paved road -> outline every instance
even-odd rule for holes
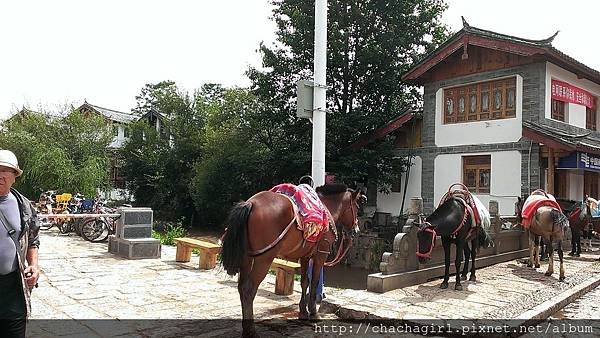
[[[543,330],[547,328],[553,334],[548,334],[549,337],[562,337],[566,338],[577,337],[600,337],[600,287],[597,288],[571,303],[561,310],[553,314],[545,321],[537,325]],[[535,338],[540,336],[537,332],[531,334],[523,335],[522,338]]]
[[[163,246],[161,259],[127,260],[109,254],[105,243],[95,244],[84,241],[74,235],[66,236],[51,231],[41,234],[40,263],[41,270],[40,287],[34,290],[32,321],[27,335],[34,337],[102,337],[119,335],[125,337],[179,337],[183,336],[216,337],[239,337],[241,310],[236,280],[228,276],[219,268],[209,271],[197,270],[197,256],[189,263],[175,263],[175,247]],[[439,280],[382,294],[376,294],[360,290],[344,290],[326,287],[327,298],[341,308],[336,314],[348,319],[352,312],[399,319],[424,318],[479,318],[492,315],[496,318],[505,318],[509,312],[520,313],[525,309],[547,299],[598,272],[599,266],[591,263],[594,257],[585,255],[580,258],[568,260],[566,283],[559,283],[556,278],[543,276],[543,267],[537,271],[529,269],[514,261],[478,270],[478,283],[465,283],[465,291],[443,290],[438,289]],[[279,337],[283,335],[302,337],[338,337],[340,332],[334,332],[332,326],[315,331],[315,323],[281,321],[297,317],[297,304],[300,297],[298,284],[292,296],[278,296],[274,294],[274,276],[268,275],[260,287],[255,304],[255,317],[262,321],[259,327],[265,337]],[[340,322],[334,314],[328,314],[327,318],[334,320],[325,324],[343,326],[348,330],[350,324]]]

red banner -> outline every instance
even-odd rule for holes
[[[552,80],[551,87],[551,95],[552,99],[555,99],[560,101],[573,103],[583,105],[593,109],[595,106],[595,97],[588,92],[580,88],[571,85],[565,82],[560,81],[556,80]]]

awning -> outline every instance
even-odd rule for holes
[[[535,124],[524,120],[522,136],[530,140],[546,145],[551,148],[558,150],[573,151],[577,151],[591,154],[600,155],[600,139],[593,137],[591,131],[586,133],[580,134],[571,133],[565,130],[560,130],[547,125]]]
[[[357,150],[365,146],[371,142],[384,137],[394,131],[403,126],[407,122],[411,120],[415,116],[414,111],[407,111],[405,113],[372,132],[367,135],[351,145],[350,148],[353,150]]]

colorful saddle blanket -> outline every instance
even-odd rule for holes
[[[269,190],[272,192],[279,193],[289,197],[296,207],[298,211],[296,215],[296,219],[299,230],[303,231],[304,240],[311,242],[317,242],[323,233],[329,231],[329,225],[330,221],[329,212],[319,198],[315,190],[310,186],[306,184],[301,184],[297,186],[293,184],[280,184]]]
[[[536,191],[526,199],[522,209],[522,222],[523,227],[528,228],[534,215],[538,208],[544,206],[548,206],[556,209],[562,211],[562,210],[553,195],[542,192],[538,192]]]

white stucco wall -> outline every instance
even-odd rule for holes
[[[549,119],[551,118],[551,83],[552,79],[563,81],[587,91],[598,98],[600,95],[600,85],[594,83],[585,79],[578,79],[576,74],[570,72],[554,64],[547,62],[546,67],[545,117]],[[566,113],[568,117],[568,123],[575,126],[585,128],[586,110],[586,106],[571,103],[570,102],[566,108]]]
[[[516,142],[522,137],[522,108],[523,86],[523,80],[521,76],[516,75],[516,117],[507,119],[449,124],[443,124],[443,94],[444,88],[440,88],[436,93],[435,136],[435,142],[438,147],[487,143],[497,143]],[[464,83],[463,86],[469,83]]]
[[[462,182],[462,156],[485,155],[491,155],[491,186],[489,195],[476,195],[487,208],[491,199],[498,201],[500,215],[512,216],[514,213],[514,204],[517,198],[521,193],[521,155],[519,151],[505,151],[503,152],[472,153],[466,154],[452,154],[438,155],[435,160],[434,165],[434,206],[437,206],[440,200],[447,191],[451,184]]]
[[[582,200],[584,192],[584,175],[583,171],[573,170],[568,170],[567,179],[567,191],[568,193],[567,198],[571,200]]]
[[[401,180],[401,192],[391,192],[388,194],[378,192],[377,199],[377,211],[390,213],[394,216],[398,216],[401,205],[406,177],[406,173],[403,173]],[[406,212],[408,208],[411,197],[421,197],[422,169],[422,159],[417,156],[413,158],[413,165],[410,170],[409,179],[407,190],[406,198],[403,211]]]
[[[118,125],[118,135],[113,138],[113,140],[109,146],[111,148],[118,148],[122,147],[126,139],[124,133],[125,133],[123,125]]]

